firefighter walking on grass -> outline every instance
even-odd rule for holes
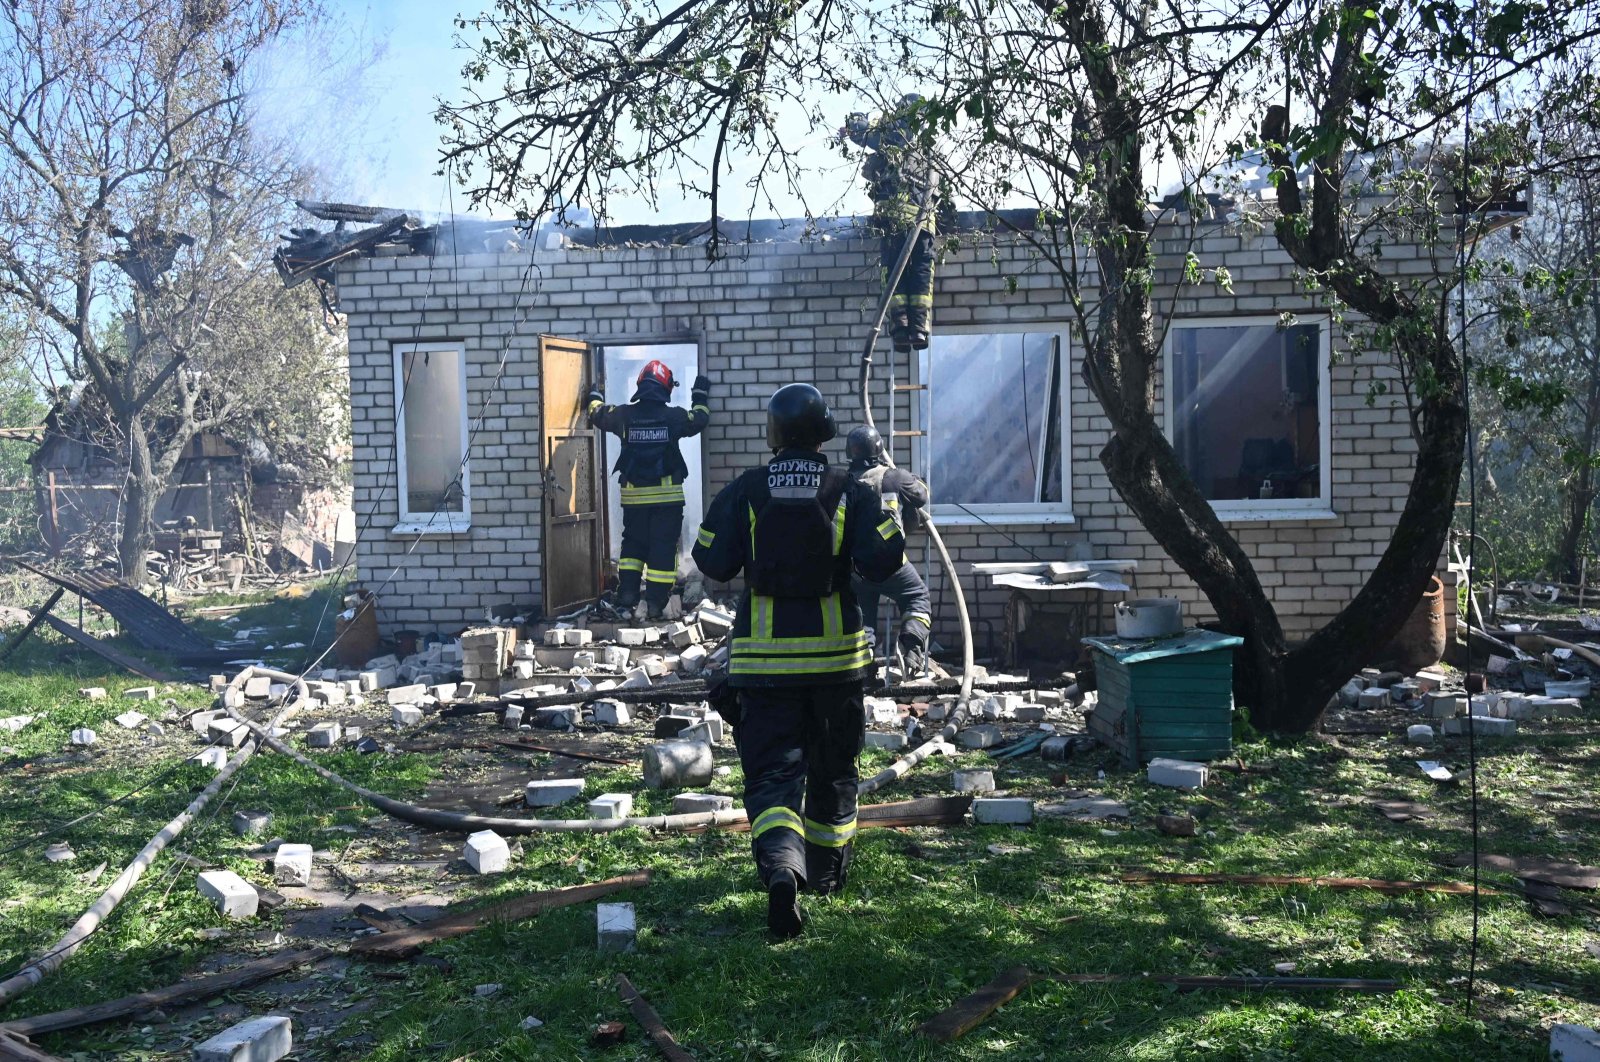
[[[768,928],[781,939],[798,935],[803,925],[797,892],[832,893],[844,887],[856,825],[858,757],[864,742],[863,680],[873,672],[870,646],[851,585],[853,572],[874,583],[886,579],[903,564],[903,531],[876,491],[829,465],[819,450],[838,433],[834,416],[815,387],[797,383],[780,388],[768,403],[768,443],[775,454],[766,464],[746,471],[717,495],[699,532],[693,558],[706,577],[725,582],[744,572],[746,587],[732,634],[728,684],[739,694],[734,733],[745,775],[745,797],[757,870],[768,895]]]
[[[680,439],[697,435],[708,425],[710,382],[703,374],[696,378],[691,391],[691,409],[669,405],[676,382],[668,365],[653,359],[640,371],[632,401],[622,406],[605,405],[602,392],[591,390],[586,399],[590,425],[620,437],[620,451],[613,468],[621,482],[622,529],[618,588],[613,604],[620,619],[631,620],[642,594],[650,619],[662,618],[677,576],[677,552],[685,502],[683,484],[689,472],[678,445]]]
[[[928,587],[912,563],[907,561],[885,581],[873,582],[856,576],[853,586],[862,613],[864,626],[875,638],[878,631],[878,608],[880,596],[893,600],[901,618],[898,643],[907,676],[926,671],[927,649],[931,626],[931,601]],[[929,496],[928,487],[917,475],[890,464],[880,432],[864,424],[850,431],[845,445],[851,476],[880,494],[887,509],[896,514],[906,535],[923,528]]]

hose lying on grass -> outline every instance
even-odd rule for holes
[[[0,983],[0,1004],[6,1003],[32,988],[63,965],[112,913],[160,854],[209,803],[229,780],[249,761],[259,746],[255,737],[246,740],[202,792],[178,815],[157,832],[92,905],[49,950]],[[274,726],[293,707],[310,698],[305,683],[296,676],[280,675],[280,680],[294,684],[298,697],[289,698],[269,727]],[[251,673],[248,668],[228,685],[237,689]],[[256,735],[262,731],[253,724],[248,724]]]

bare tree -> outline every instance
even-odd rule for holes
[[[1434,149],[1459,129],[1472,99],[1503,87],[1595,33],[1590,8],[1574,3],[1533,9],[1512,0],[1473,5],[1274,0],[1128,5],[1112,0],[918,0],[889,6],[839,0],[743,3],[500,0],[493,14],[469,23],[484,43],[466,71],[472,98],[441,110],[453,158],[475,177],[474,199],[512,203],[526,216],[577,203],[603,214],[608,196],[652,191],[664,180],[704,189],[714,215],[729,153],[769,162],[754,189],[803,186],[806,154],[835,98],[890,100],[911,88],[929,97],[917,113],[920,133],[958,194],[984,208],[1025,202],[1038,208],[1040,225],[1014,232],[1057,270],[1074,312],[1086,384],[1105,412],[1112,435],[1100,458],[1123,501],[1206,595],[1227,629],[1246,638],[1239,672],[1257,725],[1290,732],[1314,728],[1332,691],[1377,652],[1404,622],[1435,570],[1450,522],[1466,435],[1464,359],[1454,343],[1448,296],[1456,281],[1450,196]],[[1217,516],[1163,432],[1155,406],[1162,340],[1154,325],[1158,209],[1151,196],[1155,158],[1167,156],[1195,178],[1253,151],[1275,171],[1276,235],[1333,308],[1361,315],[1352,350],[1375,349],[1394,360],[1406,389],[1418,453],[1405,507],[1376,569],[1348,607],[1302,645],[1291,646],[1246,552]],[[1401,278],[1386,267],[1381,247],[1397,236],[1437,248],[1432,272]],[[1190,256],[1185,272],[1189,281],[1228,285],[1227,271]],[[1468,196],[1491,192],[1503,162],[1475,166]]]
[[[320,16],[312,0],[20,0],[0,6],[0,295],[25,312],[59,359],[53,374],[86,380],[102,395],[129,463],[117,553],[126,578],[143,580],[155,506],[188,442],[201,432],[230,425],[285,384],[302,394],[292,376],[270,372],[279,352],[260,349],[261,314],[284,301],[264,286],[273,235],[308,175],[284,145],[263,142],[253,125],[248,85],[264,55]],[[120,322],[126,343],[111,346],[100,339],[110,321]]]

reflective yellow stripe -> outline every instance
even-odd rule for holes
[[[751,628],[752,640],[766,640],[772,638],[774,601],[772,597],[752,594],[752,617]]]
[[[603,400],[598,399],[589,403],[587,409],[588,413],[592,415],[596,410],[604,405]]]
[[[877,526],[877,531],[884,540],[889,540],[899,533],[899,526],[892,516]]]
[[[752,823],[751,833],[753,839],[772,829],[788,829],[803,835],[805,831],[801,818],[796,812],[786,807],[779,806],[770,808],[758,815]]]
[[[904,307],[907,302],[907,296],[897,293],[891,297],[891,305],[899,307]]]
[[[931,308],[933,304],[933,295],[930,293],[925,295],[921,294],[907,296],[909,305],[919,307],[927,307]]]
[[[841,598],[840,593],[835,593],[821,600],[821,607],[824,639],[831,640],[837,643],[842,640],[843,632],[843,620]]]
[[[755,529],[756,517],[752,506],[747,503],[749,534],[750,538],[748,560],[753,563],[755,557]]]
[[[926,625],[931,627],[931,616],[920,613],[907,613],[904,618],[905,621],[919,621]]]
[[[637,571],[642,572],[646,570],[646,565],[642,559],[628,558],[624,558],[619,561],[619,571]]]
[[[670,584],[676,582],[676,569],[668,570],[651,569],[647,565],[644,569],[644,577],[647,582],[662,584]]]
[[[827,847],[842,847],[851,843],[857,831],[857,819],[853,816],[848,822],[835,826],[816,822],[808,818],[804,820],[804,834],[806,842]]]
[[[859,652],[843,657],[811,657],[799,656],[791,658],[763,659],[752,659],[735,651],[730,663],[730,675],[789,676],[825,675],[852,671],[867,667],[871,661],[871,652],[864,646]]]
[[[621,502],[625,505],[681,503],[686,501],[682,485],[669,483],[664,485],[652,486],[633,486],[624,484],[621,489]]]
[[[703,404],[695,404],[692,408],[693,411],[703,412],[709,417],[710,412],[709,407]]]
[[[699,545],[710,548],[715,538],[714,532],[703,526],[698,531],[697,541]]]
[[[836,558],[841,555],[845,536],[846,508],[845,499],[841,497],[836,506],[833,524],[833,554]]]

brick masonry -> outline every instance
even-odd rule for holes
[[[541,573],[538,337],[542,333],[603,342],[698,341],[703,369],[714,380],[713,419],[702,444],[706,498],[764,453],[764,404],[777,385],[799,379],[816,383],[834,404],[843,426],[859,422],[858,356],[879,289],[874,240],[739,245],[730,259],[708,265],[702,247],[567,249],[509,254],[358,259],[340,266],[338,299],[348,316],[355,467],[354,506],[364,528],[356,552],[365,585],[384,588],[379,617],[385,625],[449,631],[482,619],[487,609],[537,602]],[[1391,362],[1377,355],[1348,356],[1335,332],[1332,374],[1332,518],[1234,523],[1291,636],[1305,636],[1342,608],[1373,569],[1404,503],[1414,450]],[[467,349],[470,416],[483,418],[470,450],[471,530],[423,539],[396,532],[394,343],[457,340]],[[962,573],[972,562],[1029,559],[1022,546],[1047,556],[1138,559],[1137,591],[1180,596],[1192,621],[1209,617],[1206,602],[1114,494],[1097,458],[1110,433],[1103,415],[1078,376],[1082,350],[1071,342],[1071,523],[1005,523],[1016,544],[982,526],[945,525],[944,535]],[[1066,331],[1072,316],[1058,277],[1026,247],[1005,241],[965,247],[949,256],[938,273],[935,325]],[[1219,229],[1193,246],[1206,265],[1226,264],[1234,281],[1231,295],[1211,285],[1179,288],[1185,240],[1164,241],[1155,286],[1156,308],[1175,318],[1318,312],[1318,298],[1294,280],[1295,269],[1271,236]],[[964,579],[980,634],[1002,631],[1006,592]],[[953,602],[933,564],[936,633],[949,645],[957,640]],[[888,394],[880,359],[875,404]],[[1372,384],[1390,384],[1390,393],[1368,401]],[[828,453],[842,460],[842,439]]]

